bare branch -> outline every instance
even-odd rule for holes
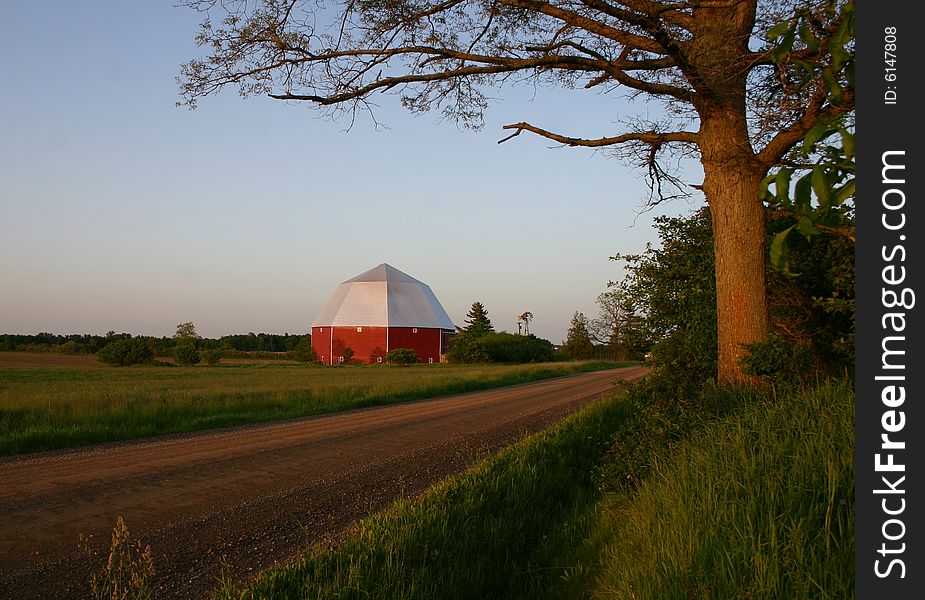
[[[534,126],[524,122],[502,126],[503,129],[516,131],[509,136],[498,141],[499,144],[519,135],[521,131],[527,131],[568,146],[601,147],[633,142],[642,142],[656,147],[668,142],[674,142],[694,144],[698,144],[698,134],[694,132],[676,132],[660,133],[655,131],[626,133],[618,136],[593,139],[586,139],[564,136]]]

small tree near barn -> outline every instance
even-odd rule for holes
[[[312,346],[311,340],[311,336],[304,336],[293,349],[290,354],[293,360],[304,363],[318,362],[318,357]]]
[[[477,301],[472,304],[467,316],[466,326],[462,331],[473,338],[477,338],[487,333],[494,332],[494,328],[488,316],[488,313],[484,306],[481,302]]]

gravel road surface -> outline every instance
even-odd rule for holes
[[[76,551],[79,533],[90,534],[91,546],[104,553],[117,516],[123,516],[133,536],[151,546],[154,558],[156,598],[203,598],[213,589],[225,563],[237,580],[296,555],[318,540],[330,539],[354,521],[400,497],[414,496],[439,480],[531,432],[538,431],[560,420],[593,398],[614,390],[616,381],[637,379],[647,371],[642,367],[627,367],[448,397],[268,424],[97,446],[91,448],[0,459],[0,599],[87,598],[91,562]]]

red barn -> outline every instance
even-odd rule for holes
[[[344,351],[348,348],[353,349],[352,361],[362,363],[385,363],[387,351],[399,348],[409,348],[414,350],[422,363],[439,363],[449,337],[456,331],[453,323],[428,285],[384,263],[340,284],[311,325],[312,345],[322,364],[335,364],[345,362]]]

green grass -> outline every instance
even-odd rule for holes
[[[710,417],[649,455],[639,454],[647,473],[637,485],[603,493],[600,486],[601,460],[612,460],[610,437],[636,420],[637,406],[618,397],[597,402],[554,428],[528,438],[435,487],[415,501],[402,501],[356,525],[334,548],[319,544],[294,564],[267,570],[242,589],[227,583],[215,596],[220,600],[323,598],[357,599],[564,598],[688,599],[693,598],[850,598],[854,581],[853,542],[853,396],[850,383],[840,382],[770,401],[736,390],[741,406],[731,411],[721,407],[722,418]]]
[[[659,458],[653,473],[631,497],[610,496],[600,528],[608,531],[611,540],[594,597],[638,599],[705,598],[851,598],[854,584],[854,395],[847,381],[789,395],[774,402],[758,402],[706,429]]]
[[[418,367],[356,367],[316,368],[294,365],[263,365],[203,367],[168,367],[0,368],[0,456],[78,446],[96,443],[305,416],[484,389],[618,366],[614,363],[588,362],[506,366],[426,365]]]
[[[850,382],[840,382],[788,395],[775,402],[758,402],[713,425],[658,458],[654,472],[631,497],[609,496],[598,527],[611,538],[594,597],[636,599],[746,598],[851,598],[854,584],[854,398]]]

